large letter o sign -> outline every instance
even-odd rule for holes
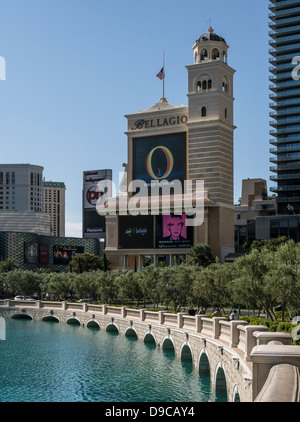
[[[146,160],[146,169],[151,178],[156,180],[163,179],[167,178],[170,174],[172,170],[174,165],[174,161],[173,156],[170,150],[167,148],[163,146],[157,146],[148,153]],[[152,164],[152,159],[153,153],[157,150],[162,150],[165,155],[167,162],[167,167],[165,172],[164,175],[160,176],[156,176],[153,171]]]

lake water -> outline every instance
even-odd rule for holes
[[[190,362],[184,362],[169,351],[163,351],[150,344],[146,344],[135,339],[97,329],[58,323],[11,319],[6,319],[6,340],[0,342],[0,402],[204,402],[225,401],[225,396],[217,395],[211,387],[209,377],[200,375]]]

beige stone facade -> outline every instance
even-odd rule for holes
[[[174,179],[189,181],[194,183],[188,192],[197,195],[196,181],[203,181],[204,185],[202,196],[204,207],[202,224],[192,227],[192,244],[208,244],[222,262],[227,254],[234,252],[233,163],[233,140],[235,127],[233,123],[233,79],[234,71],[227,63],[228,46],[223,38],[215,34],[210,27],[208,32],[199,38],[193,47],[194,63],[186,67],[188,72],[188,106],[176,106],[169,104],[166,98],[161,98],[159,102],[147,110],[125,116],[127,120],[127,140],[128,156],[126,168],[126,189],[117,196],[117,204],[127,204],[133,196],[129,188],[131,182],[137,179],[144,180],[149,189],[151,183],[147,178],[149,174],[157,182],[170,175],[169,168],[174,172]],[[153,238],[141,245],[137,244],[129,248],[120,247],[120,240],[119,214],[106,216],[106,254],[114,269],[140,267],[150,257],[157,266],[162,258],[167,265],[171,265],[180,257],[187,255],[189,248],[184,247],[159,249],[156,238],[158,221],[154,215],[151,221],[151,209],[148,208]],[[154,164],[153,158],[158,149],[167,160],[166,169]],[[146,199],[140,202],[141,209],[145,210],[148,204]],[[158,203],[159,214],[163,214],[163,200]],[[176,202],[175,197],[170,212],[175,214]],[[184,142],[184,149],[180,150],[180,142]],[[144,165],[146,171],[141,170]]]
[[[59,182],[47,181],[43,180],[43,210],[45,213],[50,215],[50,235],[58,237],[65,237],[65,192],[66,188],[64,183]]]

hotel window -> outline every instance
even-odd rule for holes
[[[207,115],[207,111],[206,107],[202,107],[201,112],[201,117],[206,117]]]
[[[9,185],[10,183],[10,173],[8,172],[6,172],[6,184]]]
[[[11,181],[14,186],[15,184],[15,172],[12,172],[12,176]]]
[[[0,184],[3,185],[3,172],[0,172]]]

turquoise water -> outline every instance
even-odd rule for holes
[[[224,397],[218,397],[211,388],[209,378],[199,374],[192,366],[190,362],[184,362],[175,357],[173,353],[160,350],[153,345],[146,344],[135,339],[91,328],[57,323],[6,319],[6,341],[0,341],[0,402],[176,402],[201,402],[224,401]]]

